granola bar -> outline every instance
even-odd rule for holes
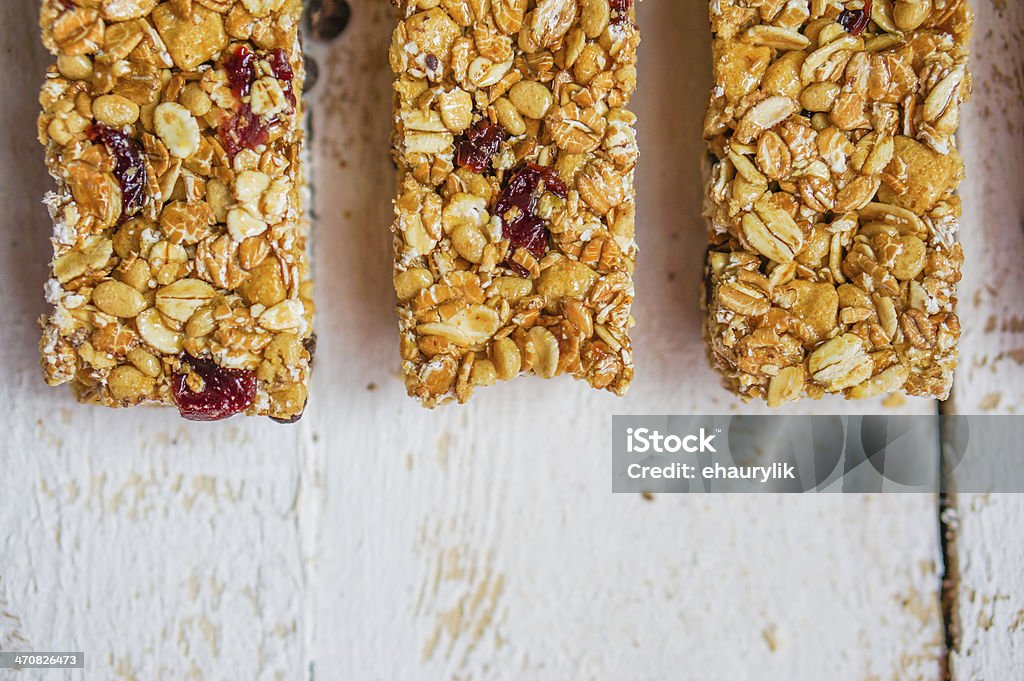
[[[395,76],[395,155],[400,173],[394,225],[395,273],[403,367],[408,392],[429,407],[455,399],[465,403],[474,388],[529,373],[546,378],[568,374],[621,396],[633,377],[630,310],[634,293],[632,274],[636,257],[634,171],[638,155],[632,114],[627,108],[636,83],[635,61],[639,35],[631,0],[401,0],[402,17],[394,34],[389,56]]]
[[[961,207],[955,191],[964,174],[955,139],[961,105],[971,93],[967,46],[974,18],[965,0],[711,0],[715,86],[705,124],[711,166],[705,214],[711,226],[705,287],[706,333],[712,361],[722,373],[727,387],[745,398],[763,398],[773,407],[804,396],[815,398],[832,393],[856,400],[899,390],[914,396],[949,397],[961,327],[955,312],[963,253],[956,239]]]
[[[71,384],[80,400],[118,408],[148,403],[176,404],[185,418],[211,421],[240,412],[293,422],[303,413],[313,349],[311,285],[306,255],[307,229],[302,212],[302,59],[297,40],[301,0],[43,0],[40,21],[43,43],[57,57],[42,86],[39,135],[57,189],[45,198],[53,220],[53,258],[46,296],[55,309],[42,320],[41,362],[49,385]]]

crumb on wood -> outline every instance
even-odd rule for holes
[[[885,398],[882,403],[883,407],[890,409],[898,409],[902,407],[906,404],[906,399],[902,394],[894,393]]]
[[[992,392],[985,395],[981,400],[979,404],[979,409],[987,411],[997,409],[1001,401],[1002,393],[1000,392]]]
[[[778,647],[777,626],[774,624],[770,624],[762,630],[762,635],[769,649],[773,653],[777,651]]]

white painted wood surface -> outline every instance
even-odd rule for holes
[[[306,418],[294,428],[237,419],[218,425],[186,424],[165,409],[112,412],[75,405],[68,393],[43,386],[36,364],[36,316],[42,312],[48,225],[38,198],[49,185],[34,138],[35,90],[47,60],[35,38],[35,0],[0,2],[4,55],[23,67],[0,70],[0,88],[8,95],[0,107],[0,124],[8,134],[0,169],[5,228],[0,244],[0,371],[3,476],[0,480],[0,648],[86,650],[89,679],[321,679],[406,681],[537,679],[652,680],[687,678],[930,681],[939,677],[943,654],[936,505],[932,496],[654,498],[610,495],[609,452],[612,413],[730,412],[742,408],[722,391],[704,358],[697,305],[704,230],[700,217],[700,123],[710,67],[704,0],[649,0],[641,5],[643,86],[637,101],[644,155],[639,175],[643,251],[638,278],[637,382],[624,402],[568,381],[523,380],[479,393],[468,407],[426,412],[405,398],[400,381],[391,285],[389,219],[394,174],[389,162],[388,2],[354,0],[354,24],[336,44],[313,46],[322,74],[314,92],[319,352],[313,398]],[[935,403],[912,400],[897,406],[809,403],[790,410],[931,413]]]
[[[974,39],[975,101],[965,112],[962,148],[970,176],[967,185],[962,237],[966,255],[962,316],[964,329],[961,369],[958,374],[951,409],[957,413],[1015,415],[1019,419],[1024,411],[1024,305],[1020,302],[1024,284],[1024,20],[1024,4],[1016,0],[977,0],[978,30]],[[959,638],[950,658],[955,680],[961,681],[987,681],[1024,678],[1024,540],[1019,527],[1024,514],[1024,495],[958,494],[954,516],[958,562],[956,612]],[[992,445],[1022,451],[1020,442],[996,442]]]

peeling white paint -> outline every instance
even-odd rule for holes
[[[331,50],[316,45],[322,73],[317,90],[317,256],[320,352],[309,414],[297,427],[239,420],[217,425],[183,424],[168,410],[107,411],[74,405],[68,394],[43,387],[36,364],[34,318],[44,307],[47,215],[34,198],[49,187],[33,135],[35,96],[0,109],[2,129],[29,131],[11,140],[0,195],[10,228],[0,240],[0,276],[8,303],[0,306],[4,473],[0,484],[0,646],[85,650],[95,677],[123,679],[306,679],[311,667],[318,679],[470,680],[665,678],[698,668],[707,678],[856,681],[936,679],[942,652],[934,498],[923,496],[695,498],[612,496],[607,471],[611,413],[738,411],[705,362],[696,300],[704,225],[700,220],[700,121],[709,61],[703,1],[642,3],[644,74],[658,86],[643,88],[638,103],[644,157],[639,177],[643,248],[638,279],[638,377],[631,398],[621,402],[567,381],[524,380],[483,392],[466,408],[425,412],[402,395],[391,289],[389,224],[394,173],[388,160],[390,81],[386,60],[390,8],[377,0],[355,0],[354,25]],[[963,574],[978,575],[978,597],[994,632],[1019,630],[1024,617],[1010,605],[1020,585],[999,586],[980,552]],[[46,61],[31,31],[7,31],[8,52],[26,55],[25,69],[0,71],[4,92],[34,92]],[[792,409],[930,412],[933,403],[910,400],[887,404],[810,403]],[[3,26],[35,26],[33,3],[0,3]],[[999,528],[1011,507],[992,503],[984,527]],[[679,26],[691,26],[696,40],[678,42]],[[972,649],[988,655],[983,626]]]
[[[961,313],[964,331],[961,366],[954,388],[954,409],[961,414],[1021,414],[1024,407],[1024,314],[1021,310],[1020,292],[1024,286],[1024,201],[1020,180],[1024,171],[1024,4],[1005,0],[975,0],[978,25],[974,42],[974,100],[964,113],[961,149],[968,169],[961,236],[965,252]],[[956,607],[959,633],[958,649],[951,654],[950,665],[956,681],[987,681],[1024,676],[1024,538],[1020,531],[1024,510],[1024,495],[962,494],[957,496],[957,552],[959,567]],[[993,442],[989,446],[1019,451],[1020,442]]]

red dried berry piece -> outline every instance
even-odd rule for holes
[[[215,421],[225,419],[244,410],[252,404],[256,396],[257,381],[254,371],[222,368],[211,359],[192,357],[185,354],[182,358],[203,381],[203,388],[201,392],[193,392],[186,383],[186,374],[175,374],[172,378],[172,387],[173,395],[182,416],[186,419],[194,421]]]
[[[612,12],[612,22],[617,24],[626,23],[629,19],[629,13],[633,4],[633,0],[610,0],[610,8]]]
[[[859,10],[845,10],[841,12],[837,20],[847,32],[854,36],[860,35],[866,29],[871,17],[873,0],[865,0],[864,8]]]
[[[280,48],[276,48],[269,53],[267,60],[271,68],[272,74],[280,80],[291,81],[294,77],[294,72],[292,67],[284,50]]]
[[[103,143],[115,160],[114,174],[120,184],[122,195],[122,214],[118,222],[122,222],[143,208],[145,190],[148,180],[145,163],[141,146],[123,132],[103,125],[95,125],[87,132],[90,140]]]
[[[275,78],[282,82],[282,89],[286,98],[293,107],[297,104],[293,89],[294,71],[284,50],[277,48],[271,52],[267,58],[271,71]]]
[[[229,85],[236,96],[240,98],[250,95],[251,87],[256,78],[256,56],[251,49],[244,45],[238,45],[224,63],[224,67],[227,72]]]
[[[548,249],[549,232],[545,223],[539,216],[523,216],[503,228],[503,237],[510,240],[510,246],[512,253],[519,248],[525,248],[538,260],[544,257]]]
[[[544,178],[545,191],[549,192],[560,198],[565,199],[568,197],[568,187],[558,176],[557,172],[554,168],[546,167],[542,167]]]
[[[243,149],[254,149],[267,143],[269,139],[269,127],[278,120],[274,118],[265,121],[253,112],[248,104],[242,104],[235,116],[226,119],[220,124],[218,131],[226,151],[232,159]]]
[[[503,217],[512,207],[516,207],[525,215],[534,215],[539,200],[544,191],[548,191],[562,198],[567,197],[568,191],[566,185],[558,177],[556,172],[553,168],[541,166],[533,163],[526,163],[515,171],[502,192],[496,204],[495,213]]]
[[[458,143],[456,153],[456,163],[459,167],[468,168],[480,173],[484,172],[490,168],[492,159],[506,138],[502,127],[485,119],[481,119],[468,130],[462,140]]]
[[[538,203],[544,192],[550,192],[562,198],[567,198],[568,190],[553,168],[527,163],[519,168],[512,176],[498,198],[495,208],[495,214],[501,217],[503,222],[503,238],[510,240],[510,253],[522,247],[526,249],[539,260],[547,253],[549,232],[545,223],[536,213]],[[515,216],[510,220],[505,217],[513,208],[517,209]]]

